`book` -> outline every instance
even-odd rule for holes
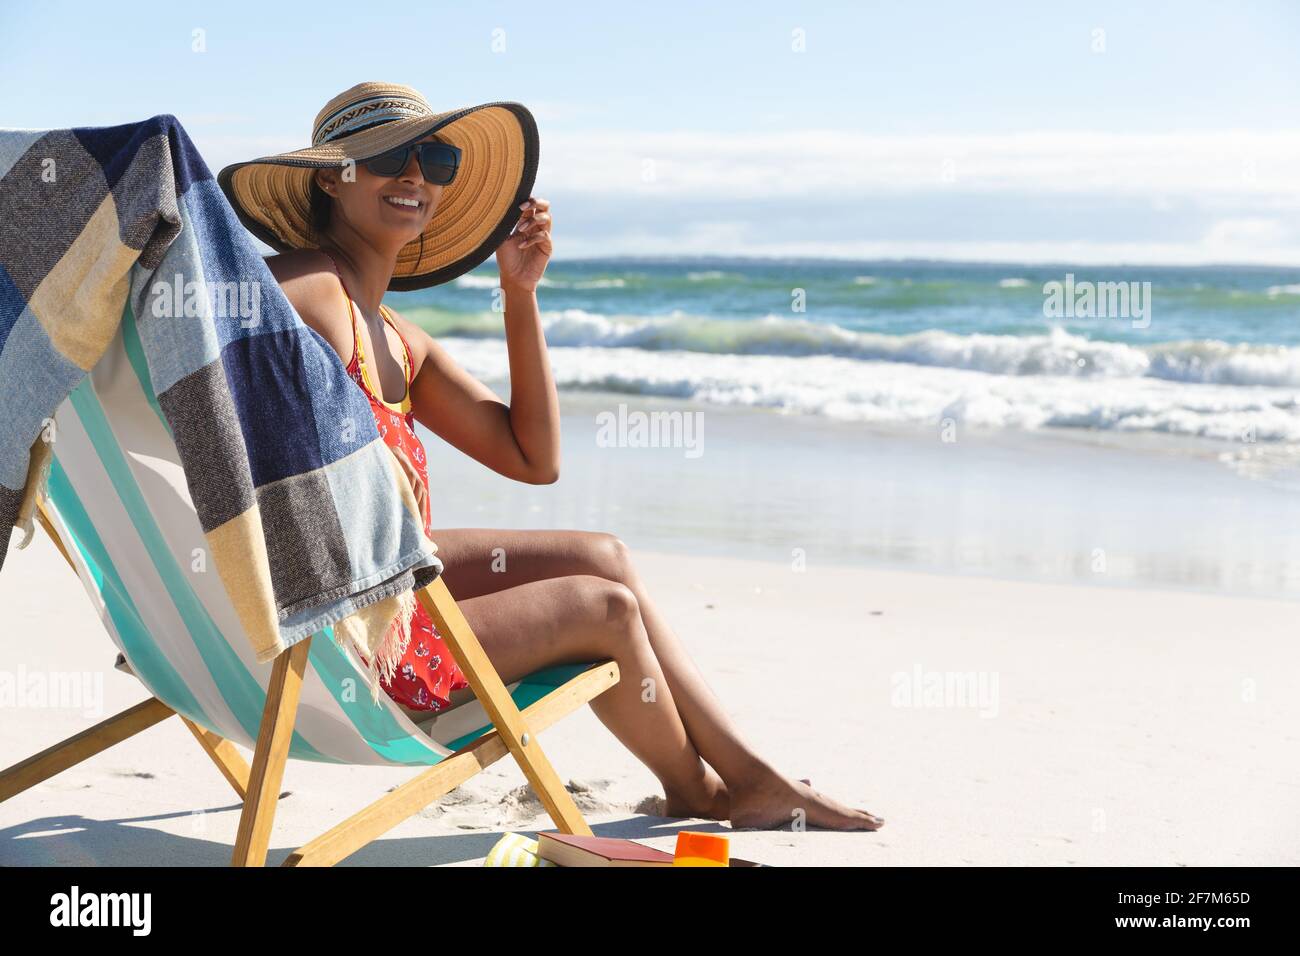
[[[673,866],[674,855],[625,839],[564,834],[556,832],[540,832],[538,836],[538,856],[560,866],[581,867],[611,867],[646,866],[650,867]]]

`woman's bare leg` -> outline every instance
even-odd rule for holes
[[[622,584],[592,575],[572,575],[525,583],[458,601],[458,605],[506,684],[553,664],[615,659],[620,669],[620,682],[590,702],[594,713],[636,757],[648,767],[668,789],[685,794],[712,810],[712,801],[725,800],[725,794],[716,786],[683,726],[676,704],[647,637],[634,594]],[[652,696],[643,693],[647,683],[662,689]]]
[[[799,811],[810,826],[875,829],[884,821],[862,810],[851,809],[776,771],[746,742],[647,593],[622,541],[608,534],[574,531],[515,531],[492,529],[444,529],[433,533],[446,566],[445,577],[454,596],[471,598],[529,582],[573,574],[593,575],[624,585],[635,597],[644,631],[665,682],[654,681],[653,686],[666,686],[693,748],[717,773],[708,772],[699,788],[684,792],[662,776],[669,815],[700,816],[731,820],[737,826],[787,825]]]

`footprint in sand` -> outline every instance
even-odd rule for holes
[[[487,824],[482,822],[492,817],[492,808],[497,800],[469,785],[464,784],[419,811],[418,816],[427,819],[435,819],[448,825],[465,827],[470,820],[477,820],[480,826]]]
[[[527,784],[517,787],[498,797],[463,785],[430,806],[418,812],[420,817],[437,820],[441,825],[465,829],[479,829],[520,825],[545,814],[545,809]],[[618,811],[621,807],[604,799],[601,795],[607,791],[613,781],[602,779],[589,781],[570,780],[565,786],[580,811],[587,815]]]
[[[565,786],[583,815],[616,812],[624,807],[603,798],[612,782],[606,779],[587,781],[570,780]],[[499,805],[513,823],[532,819],[546,812],[541,802],[528,785],[522,785],[510,791],[501,798]]]

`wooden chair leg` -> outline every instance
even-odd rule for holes
[[[233,866],[264,866],[276,804],[292,737],[311,637],[292,646],[275,660],[256,746],[232,861]]]
[[[182,716],[182,720],[235,791],[241,800],[246,798],[250,772],[249,766],[237,749],[230,741]]]
[[[156,698],[150,698],[106,720],[0,772],[0,803],[173,715],[175,711]]]
[[[591,831],[524,719],[446,586],[440,576],[417,593],[417,598],[430,616],[507,747],[558,829],[567,834],[592,835]]]

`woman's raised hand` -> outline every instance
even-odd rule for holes
[[[549,200],[531,197],[519,207],[521,213],[514,233],[499,246],[496,253],[502,288],[512,288],[534,291],[541,279],[553,250],[551,232],[552,220]]]

